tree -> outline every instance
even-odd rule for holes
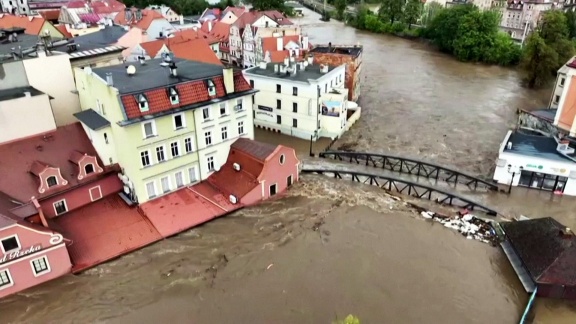
[[[427,26],[424,34],[428,38],[442,51],[450,53],[454,52],[455,33],[458,29],[464,16],[470,13],[478,10],[478,8],[472,5],[460,5],[441,10],[430,22]]]
[[[421,17],[422,13],[423,5],[421,1],[422,0],[407,0],[404,10],[403,15],[404,21],[408,26],[409,29],[411,29],[411,25],[417,22],[420,17]]]
[[[573,39],[576,38],[576,12],[570,10],[565,12],[566,19],[568,28],[568,33],[569,39]]]
[[[378,11],[378,15],[380,18],[393,24],[395,22],[399,20],[402,16],[403,10],[406,0],[382,0],[380,7]]]
[[[538,31],[535,31],[529,36],[524,49],[524,54],[522,59],[521,66],[524,71],[527,86],[531,88],[537,88],[545,85],[552,77],[551,72],[557,68],[558,54],[553,48],[547,45],[544,39],[540,35]]]
[[[432,21],[442,10],[446,9],[440,3],[436,2],[430,2],[425,5],[424,11],[423,9],[422,21],[424,26],[427,26],[431,20]]]
[[[461,18],[455,34],[453,45],[453,52],[456,57],[463,61],[472,61],[477,62],[483,60],[485,54],[489,52],[492,46],[498,32],[499,19],[497,13],[492,11],[484,11],[474,10]]]
[[[284,0],[247,0],[246,2],[250,3],[252,6],[254,10],[262,11],[265,10],[277,10],[283,12],[285,12],[286,9],[284,4]]]
[[[179,14],[184,15],[194,15],[201,14],[205,9],[209,7],[208,1],[204,0],[176,0],[169,5],[179,13]]]
[[[347,7],[347,0],[334,0],[334,5],[337,14],[340,19],[344,17],[344,13]]]
[[[569,31],[568,22],[565,15],[560,10],[552,10],[544,13],[540,29],[540,36],[543,38],[544,42],[554,49],[558,54],[558,68],[568,60],[571,58],[574,52],[574,46],[569,37]]]

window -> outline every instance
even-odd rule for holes
[[[56,177],[54,176],[49,176],[46,181],[47,181],[47,184],[49,188],[54,186],[58,185],[58,182]]]
[[[560,97],[559,95],[556,95],[554,101],[554,103],[559,103]]]
[[[1,245],[2,249],[5,253],[9,252],[13,250],[19,250],[21,247],[18,239],[16,235],[10,237],[8,237],[1,240]]]
[[[236,100],[236,104],[235,108],[234,108],[236,112],[242,111],[243,109],[243,98],[242,100],[241,98]]]
[[[162,162],[166,160],[164,148],[164,146],[158,146],[160,147],[156,147],[156,152],[157,160],[158,162]]]
[[[269,186],[269,196],[273,196],[277,194],[277,185],[275,184]]]
[[[59,215],[64,213],[68,211],[67,209],[66,200],[64,199],[53,203],[53,204],[56,215]]]
[[[562,78],[560,81],[560,86],[564,86],[565,80],[565,78]]]
[[[277,124],[281,124],[281,116],[279,115],[275,116],[278,118],[276,118],[277,120]]]
[[[291,175],[287,177],[287,187],[290,187],[291,186],[293,182],[292,177],[292,175]]]
[[[143,151],[140,153],[141,157],[141,162],[143,167],[146,167],[151,165],[151,163],[149,153],[148,151]]]
[[[189,153],[193,151],[193,147],[192,140],[191,138],[187,138],[184,140],[185,148],[185,153]]]
[[[226,103],[220,103],[220,116],[225,116],[227,114],[227,110]]]
[[[222,140],[226,140],[228,138],[227,131],[227,127],[225,126],[221,128],[221,132]]]
[[[239,122],[238,123],[238,134],[240,135],[244,134],[244,123],[245,122],[241,121]]]
[[[281,109],[281,100],[277,99],[276,102],[276,107],[277,109]]]
[[[212,144],[211,132],[209,131],[207,132],[205,132],[205,142],[206,146],[208,146]]]
[[[327,93],[328,84],[325,84],[325,93]]]
[[[254,88],[254,80],[250,80],[250,82],[249,82],[251,87]]]
[[[296,102],[294,102],[293,105],[293,112],[296,113],[297,113],[298,109],[298,106]]]
[[[175,130],[181,129],[185,127],[185,122],[184,115],[182,114],[176,114],[178,115],[174,115],[174,126]]]
[[[143,94],[141,94],[137,96],[137,100],[139,105],[139,108],[141,112],[144,112],[149,110],[148,102],[146,96]]]
[[[152,137],[156,135],[156,131],[155,122],[153,121],[148,121],[150,122],[145,122],[142,124],[143,130],[143,136],[144,138],[148,138]]]
[[[31,265],[35,276],[37,276],[50,272],[48,261],[46,256],[37,259],[31,260]]]
[[[104,133],[104,139],[106,144],[109,144],[107,133]]]
[[[208,157],[207,158],[207,163],[208,171],[210,172],[215,170],[215,168],[214,157],[212,156]]]
[[[293,95],[296,96],[298,95],[298,88],[297,87],[293,87]]]
[[[179,104],[179,96],[177,90],[173,87],[169,89],[169,93],[170,101],[172,105],[176,105]]]
[[[90,174],[95,172],[94,167],[94,165],[90,163],[84,166],[84,169],[86,174]]]
[[[188,169],[189,179],[190,179],[190,183],[196,182],[197,180],[196,171],[195,167],[192,167]]]
[[[276,91],[277,93],[281,93],[281,86],[282,85],[278,84],[276,86]]]
[[[148,198],[151,199],[155,197],[156,197],[156,191],[155,184],[152,180],[152,182],[148,182],[146,185],[147,195],[148,193]]]
[[[175,173],[176,184],[177,188],[180,188],[184,186],[184,180],[182,171],[178,171],[180,172]]]
[[[179,142],[173,142],[170,144],[171,152],[171,156],[174,158],[179,156]]]
[[[0,270],[0,290],[6,288],[7,288],[13,285],[13,282],[8,269],[4,270]]]
[[[339,78],[339,82],[342,82],[342,75],[340,75]]]
[[[207,82],[208,92],[209,96],[215,96],[216,94],[216,88],[214,82],[212,80],[208,80]]]
[[[297,128],[297,119],[293,119],[293,127],[296,128]]]
[[[285,156],[283,153],[279,158],[279,162],[282,166],[284,164],[285,160]]]
[[[208,107],[204,108],[203,107],[202,113],[203,111],[203,117],[204,121],[206,121],[210,119],[210,108]]]
[[[171,192],[170,191],[170,180],[168,176],[161,178],[161,185],[163,193]]]

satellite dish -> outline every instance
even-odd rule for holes
[[[129,187],[128,186],[124,186],[123,190],[124,188],[124,193],[129,194],[131,193],[129,192],[131,192]]]
[[[133,65],[129,65],[131,66],[128,66],[127,70],[127,74],[130,75],[134,75],[136,72],[136,67]]]

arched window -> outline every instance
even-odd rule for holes
[[[46,181],[49,188],[54,186],[58,185],[58,182],[56,177],[55,176],[51,176],[49,177],[48,177]]]
[[[84,168],[86,174],[90,174],[94,172],[95,171],[94,168],[93,164],[89,163],[91,164],[86,164]]]

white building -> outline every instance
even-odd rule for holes
[[[260,127],[292,136],[306,139],[322,137],[338,137],[349,128],[351,123],[347,116],[349,106],[358,107],[353,103],[347,101],[348,90],[344,88],[345,64],[335,67],[311,64],[314,58],[310,58],[306,61],[298,63],[291,59],[286,58],[284,62],[279,64],[272,64],[260,63],[259,66],[244,70],[245,77],[250,83],[253,88],[259,91],[255,96],[254,103],[254,125]],[[354,121],[359,117],[359,108],[358,113]]]
[[[159,13],[166,19],[170,22],[177,22],[181,21],[181,16],[177,14],[174,10],[167,6],[163,5],[152,5],[148,7],[145,9],[152,10],[153,10]]]
[[[576,156],[573,149],[568,141],[560,141],[553,137],[545,136],[524,130],[520,130],[515,132],[509,131],[501,145],[493,179],[499,183],[508,185],[525,187],[562,193],[565,195],[576,196]]]

